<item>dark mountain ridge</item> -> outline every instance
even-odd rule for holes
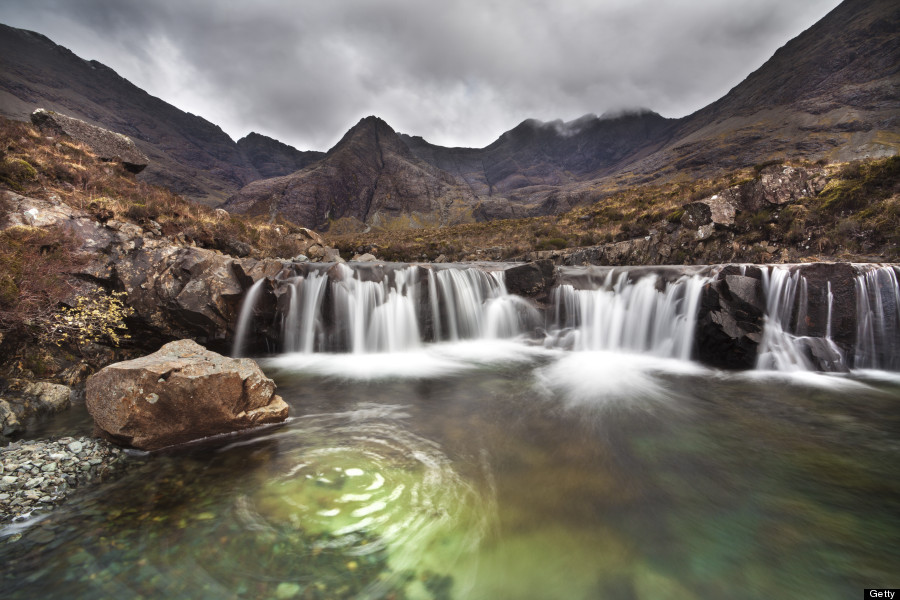
[[[83,59],[39,33],[0,25],[0,115],[25,122],[37,107],[53,110],[129,136],[150,158],[150,164],[141,177],[149,182],[160,184],[196,200],[209,204],[218,204],[251,181],[297,170],[322,153],[302,153],[279,142],[267,142],[250,135],[243,144],[235,142],[216,125],[200,117],[183,111],[147,93],[120,76],[112,69],[96,61]]]
[[[316,228],[349,226],[356,230],[368,224],[380,226],[437,226],[472,220],[471,211],[475,198],[465,186],[458,183],[451,175],[415,156],[392,128],[381,119],[371,116],[363,119],[346,133],[340,141],[319,160],[290,175],[251,183],[222,206],[227,210],[256,215],[282,215],[295,222]]]

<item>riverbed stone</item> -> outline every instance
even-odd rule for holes
[[[288,406],[275,392],[275,383],[265,376],[254,361],[247,359],[232,359],[210,351],[191,340],[182,340],[164,345],[158,352],[138,359],[111,364],[88,379],[86,390],[86,405],[101,433],[111,441],[147,450],[153,450],[202,438],[284,420],[288,413]]]

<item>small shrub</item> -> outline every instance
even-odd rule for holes
[[[134,314],[134,309],[125,305],[124,300],[128,295],[124,292],[115,292],[111,294],[99,294],[93,297],[78,296],[74,307],[65,307],[51,316],[48,323],[48,337],[58,345],[70,342],[79,348],[85,344],[106,342],[117,347],[121,340],[131,338],[128,334],[123,332],[127,329],[124,319]]]
[[[566,248],[568,245],[568,241],[563,238],[556,237],[554,238],[548,238],[542,239],[535,244],[535,249],[540,251],[545,250],[560,250]]]

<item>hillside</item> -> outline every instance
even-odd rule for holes
[[[900,94],[897,87],[900,82],[900,6],[890,0],[846,0],[817,23],[781,48],[763,65],[718,101],[680,120],[672,133],[672,139],[657,152],[632,164],[628,168],[647,177],[695,175],[705,176],[722,169],[740,168],[768,160],[796,158],[837,162],[894,155],[900,148]]]
[[[277,141],[252,134],[237,144],[217,126],[198,116],[187,113],[145,92],[99,62],[85,60],[40,34],[0,25],[0,116],[23,121],[37,108],[53,110],[129,136],[150,159],[150,165],[140,177],[144,181],[165,186],[196,201],[211,205],[220,203],[247,183],[261,178],[289,173],[318,157],[320,153],[302,153]]]

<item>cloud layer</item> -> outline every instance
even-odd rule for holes
[[[0,0],[0,22],[40,32],[86,59],[97,59],[152,94],[220,125],[235,139],[255,130],[303,149],[328,149],[360,118],[374,113],[397,129],[443,145],[484,146],[526,118],[571,120],[583,114],[646,106],[671,118],[686,115],[719,98],[772,55],[775,50],[835,8],[838,0],[807,0],[801,3],[778,0],[662,0],[354,0],[317,1],[269,0],[249,2],[158,0],[123,2],[119,0]]]

